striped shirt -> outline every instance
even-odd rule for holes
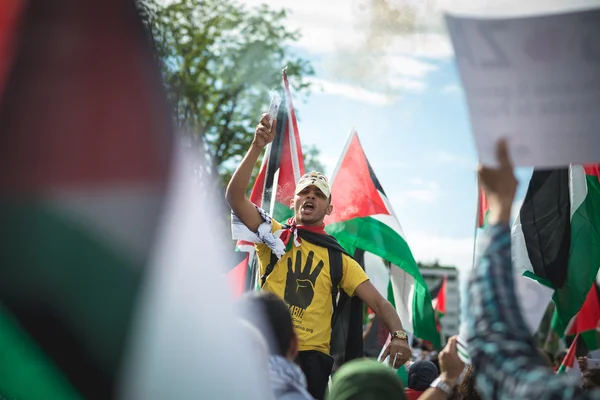
[[[545,365],[535,346],[532,336],[519,310],[519,306],[515,293],[511,261],[511,243],[510,230],[508,224],[499,224],[488,227],[481,237],[484,242],[480,248],[484,249],[475,266],[469,284],[466,313],[463,317],[467,325],[467,339],[472,362],[477,374],[477,388],[481,396],[488,399],[545,399],[600,399],[600,390],[584,393],[578,382],[566,375],[557,375]]]

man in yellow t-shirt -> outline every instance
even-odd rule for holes
[[[326,354],[330,354],[331,319],[333,314],[331,289],[332,285],[329,263],[328,249],[303,240],[301,245],[286,252],[266,279],[262,289],[270,291],[282,298],[288,306],[299,340],[299,351],[316,350]],[[357,262],[343,253],[342,258],[342,278],[339,286],[351,297],[359,285],[369,279]],[[271,250],[265,243],[255,245],[259,259],[260,275],[264,276],[272,254]],[[282,225],[272,219],[272,231],[277,232],[282,229]]]
[[[265,146],[274,139],[276,122],[271,123],[268,115],[264,113],[257,128],[251,147],[233,175],[226,192],[226,198],[234,214],[233,229],[245,229],[256,237],[255,243],[262,277],[262,289],[273,292],[285,301],[292,316],[294,326],[299,339],[299,363],[307,379],[309,392],[317,399],[323,399],[334,362],[330,354],[331,322],[333,313],[330,250],[337,247],[341,255],[342,272],[339,287],[350,296],[356,295],[367,304],[386,325],[393,337],[382,357],[390,356],[390,361],[395,360],[396,369],[411,358],[411,350],[397,313],[392,305],[380,295],[358,263],[345,253],[324,231],[324,217],[332,212],[329,182],[323,174],[313,172],[302,177],[296,186],[295,195],[290,205],[295,215],[284,227],[247,199],[246,192],[251,176],[252,170]]]

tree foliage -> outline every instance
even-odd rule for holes
[[[286,45],[299,39],[299,33],[286,27],[287,10],[273,10],[266,5],[250,8],[233,0],[177,0],[166,5],[160,5],[154,0],[145,0],[140,3],[142,16],[149,27],[155,43],[168,96],[174,108],[174,115],[179,129],[185,133],[191,145],[201,146],[205,151],[211,168],[207,173],[218,174],[224,181],[229,176],[251,143],[256,125],[261,114],[267,110],[271,92],[281,88],[281,69],[286,66],[289,79],[296,95],[301,97],[308,94],[310,87],[305,78],[313,74],[313,68],[308,61],[292,55]]]
[[[319,155],[320,157],[320,150],[315,145],[311,145],[313,146],[303,148],[303,153],[305,170],[306,172],[317,171],[325,174],[325,167],[320,160]]]

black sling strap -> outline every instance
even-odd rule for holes
[[[330,274],[332,285],[332,290],[331,288],[333,314],[332,319],[332,327],[338,316],[337,310],[341,308],[349,297],[342,290],[339,303],[338,301],[339,287],[343,273],[343,266],[342,253],[350,256],[339,244],[336,239],[331,236],[320,234],[302,230],[298,230],[298,234],[302,240],[305,240],[313,244],[327,248],[328,252],[330,268]],[[273,271],[275,266],[279,260],[275,254],[271,252],[270,261],[265,270],[265,272],[261,277],[261,290],[264,286],[267,278]],[[288,227],[284,225],[284,229]]]

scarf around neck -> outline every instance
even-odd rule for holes
[[[294,217],[287,219],[287,223],[282,226],[282,229],[279,234],[279,238],[281,239],[284,244],[287,252],[291,247],[291,243],[293,242],[295,246],[300,246],[303,240],[299,237],[298,232],[299,230],[323,235],[328,236],[324,229],[324,224],[317,226],[311,226],[297,225]]]
[[[283,357],[278,355],[272,355],[269,359],[269,377],[273,391],[276,397],[277,398],[286,393],[292,391],[302,394],[306,400],[311,400],[314,398],[307,392],[307,381],[302,371],[297,365]]]

